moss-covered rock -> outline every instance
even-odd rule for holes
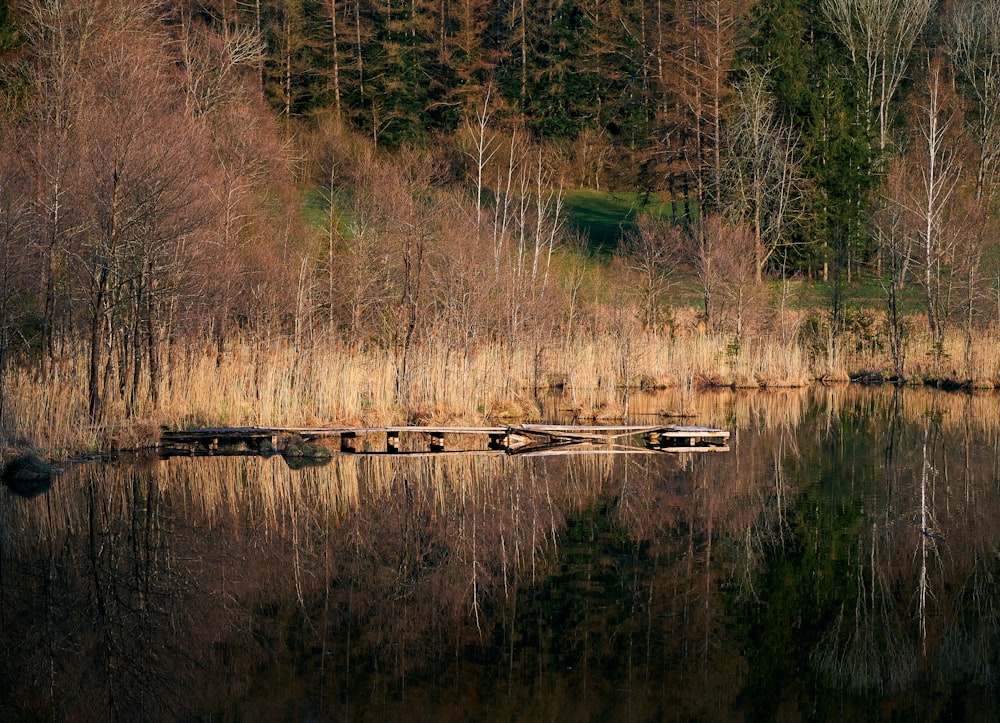
[[[287,443],[280,452],[286,459],[287,457],[318,459],[330,459],[333,455],[333,451],[329,448],[319,441],[307,441],[297,436],[289,439]]]
[[[299,470],[312,467],[321,467],[329,464],[332,461],[330,456],[313,457],[305,456],[292,456],[282,455],[282,459],[291,470]]]

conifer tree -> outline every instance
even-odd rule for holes
[[[311,107],[311,98],[315,94],[312,53],[314,49],[313,20],[316,16],[305,0],[262,0],[263,25],[262,32],[266,47],[266,57],[263,69],[264,89],[273,106],[287,120],[304,115]]]
[[[789,119],[801,133],[804,171],[809,180],[806,205],[811,211],[798,230],[800,235],[788,249],[793,269],[807,270],[818,269],[825,277],[832,263],[836,275],[842,267],[849,281],[857,264],[869,260],[873,253],[866,220],[870,210],[868,198],[877,179],[871,170],[871,142],[866,131],[868,116],[852,74],[844,74],[849,61],[840,43],[825,28],[824,19],[814,4],[805,0],[764,0],[756,8],[753,33],[744,61],[768,69],[778,115]]]

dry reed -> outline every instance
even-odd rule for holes
[[[689,396],[676,402],[676,412],[689,413],[693,390],[714,387],[769,389],[806,386],[815,378],[846,378],[848,370],[892,373],[892,362],[873,345],[862,345],[845,338],[832,369],[827,356],[812,361],[796,339],[784,344],[776,337],[763,335],[738,341],[729,335],[688,330],[677,333],[602,334],[567,342],[510,344],[490,343],[459,349],[443,345],[415,346],[410,355],[407,377],[397,382],[397,367],[392,352],[379,348],[361,350],[321,342],[303,351],[282,340],[262,345],[236,340],[221,353],[212,345],[193,345],[173,355],[168,377],[162,384],[158,409],[141,408],[129,418],[122,400],[109,401],[104,419],[129,421],[95,425],[88,419],[84,349],[56,362],[44,380],[28,368],[10,369],[3,437],[28,439],[53,457],[112,448],[134,448],[153,445],[159,425],[173,427],[244,425],[299,426],[420,423],[484,423],[497,420],[534,419],[541,413],[535,400],[544,390],[561,389],[561,412],[574,419],[614,420],[633,413],[634,390],[674,388]],[[969,346],[963,334],[951,333],[942,349],[932,350],[919,330],[910,336],[908,378],[957,379],[975,387],[992,388],[1000,384],[1000,338],[992,329],[977,336]]]

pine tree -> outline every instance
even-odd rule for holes
[[[857,76],[842,70],[850,65],[841,44],[826,29],[825,21],[813,3],[803,0],[763,0],[756,9],[752,36],[743,62],[768,69],[778,114],[789,119],[801,133],[804,171],[809,179],[807,207],[812,211],[800,228],[799,235],[787,248],[792,270],[828,269],[832,263],[836,274],[842,268],[849,279],[856,264],[869,260],[874,252],[866,222],[870,209],[868,198],[877,180],[871,169],[872,146],[866,130],[868,126],[865,104],[860,102]]]
[[[312,71],[315,40],[314,29],[312,21],[316,16],[308,0],[261,0],[262,26],[261,31],[265,42],[266,52],[263,73],[264,90],[271,104],[286,121],[307,114],[313,105],[313,98],[318,90],[314,86],[316,78]]]

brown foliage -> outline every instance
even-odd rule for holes
[[[706,317],[718,330],[733,334],[739,339],[748,328],[753,316],[761,289],[757,281],[757,260],[761,253],[757,239],[751,230],[742,225],[732,225],[720,216],[709,216],[704,220],[701,233],[702,242],[693,249],[693,261],[704,291]]]

